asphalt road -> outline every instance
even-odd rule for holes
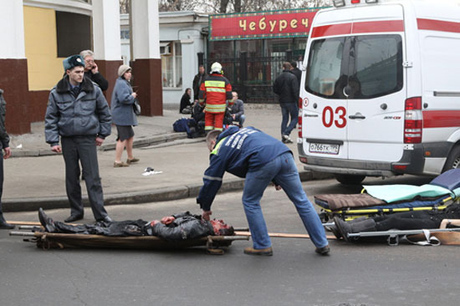
[[[382,244],[348,244],[337,241],[330,241],[332,256],[322,257],[314,253],[314,247],[310,240],[298,239],[273,238],[274,257],[254,257],[243,254],[243,248],[252,244],[245,241],[235,241],[223,256],[206,255],[203,248],[174,251],[88,250],[79,249],[41,250],[17,237],[8,237],[8,231],[2,230],[0,234],[0,305],[7,305],[193,305],[431,305],[458,305],[458,247],[449,246],[431,247],[404,245],[393,247]],[[282,192],[269,188],[266,192],[262,203],[269,230],[273,232],[306,233],[293,206]],[[179,201],[137,205],[108,206],[109,214],[117,220],[141,218],[147,220],[186,210],[200,212],[193,198]],[[241,192],[218,195],[213,207],[214,217],[222,218],[237,227],[245,227],[246,223],[241,203]],[[321,193],[348,193],[356,190],[343,187],[333,180],[304,183],[305,189],[310,196]],[[9,220],[37,221],[36,212],[8,213]],[[427,179],[410,177],[385,181],[384,183],[426,183]],[[47,211],[55,220],[62,220],[69,214],[67,209]],[[366,182],[380,184],[381,180],[373,179]]]

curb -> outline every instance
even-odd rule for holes
[[[187,139],[187,134],[184,132],[176,132],[172,133],[168,133],[144,138],[142,136],[135,138],[133,145],[136,148],[157,145],[165,143],[172,142],[178,140]],[[49,148],[48,149],[26,150],[16,149],[12,149],[12,153],[11,157],[17,158],[24,157],[31,157],[54,156],[59,154],[54,152]],[[98,150],[103,151],[115,150],[116,144],[115,142],[111,142],[103,144]]]
[[[134,205],[138,204],[158,202],[176,200],[198,196],[202,184],[194,184],[190,185],[181,186],[133,192],[127,192],[116,194],[108,194],[104,195],[104,202],[105,206],[116,205]],[[3,201],[3,212],[37,211],[40,207],[46,210],[50,209],[69,208],[68,197],[51,197],[38,199],[34,198],[26,198],[9,200]],[[244,179],[237,178],[224,181],[218,193],[222,193],[242,190],[244,186]],[[332,178],[334,176],[330,174],[302,171],[298,173],[302,182],[314,180],[320,180]],[[89,202],[87,197],[83,197],[83,203],[85,207],[89,207]]]

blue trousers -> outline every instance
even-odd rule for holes
[[[281,103],[282,116],[281,131],[281,135],[287,135],[289,136],[292,131],[296,126],[298,122],[298,118],[299,112],[297,103]],[[290,118],[290,123],[289,120],[289,116]]]
[[[291,153],[286,152],[263,166],[247,173],[245,183],[243,194],[243,204],[253,241],[253,247],[256,249],[263,249],[271,246],[271,242],[261,208],[260,201],[266,188],[272,180],[278,185],[282,187],[284,191],[295,206],[302,221],[315,246],[319,248],[326,246],[328,244],[325,231],[318,215],[303,189],[295,162]]]

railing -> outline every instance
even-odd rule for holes
[[[238,92],[240,98],[246,103],[277,103],[276,95],[273,92],[272,85],[277,76],[281,74],[283,62],[291,60],[292,54],[288,50],[284,56],[259,57],[253,56],[248,56],[246,52],[241,52],[239,57],[233,58],[209,58],[204,61],[205,67],[209,67],[214,62],[218,62],[223,66],[224,76],[228,78],[234,90]]]

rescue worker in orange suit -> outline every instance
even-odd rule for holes
[[[200,86],[199,101],[200,105],[205,104],[205,131],[218,130],[223,131],[223,123],[227,104],[232,98],[232,87],[228,79],[223,76],[222,67],[220,63],[216,62],[212,64],[210,74]]]

